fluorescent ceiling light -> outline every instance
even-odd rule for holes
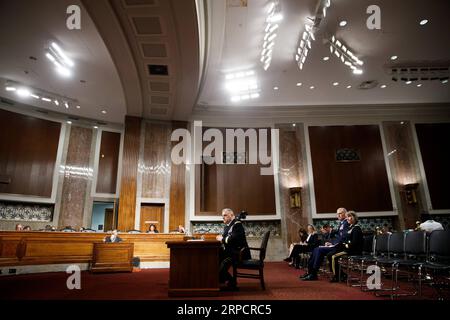
[[[28,89],[24,88],[20,88],[17,90],[17,94],[21,97],[28,97],[32,94],[31,93]]]

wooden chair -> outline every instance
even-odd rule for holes
[[[243,253],[246,248],[241,249],[240,255],[237,263],[233,264],[233,276],[236,281],[238,277],[245,278],[260,279],[261,286],[263,290],[265,290],[264,277],[263,273],[264,267],[264,261],[266,254],[266,250],[270,233],[268,230],[264,235],[261,244],[261,248],[253,248],[249,247],[248,249],[252,250],[259,251],[259,259],[250,259],[246,260],[242,259]],[[258,274],[251,272],[241,272],[240,269],[258,271]]]

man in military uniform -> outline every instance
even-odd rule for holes
[[[347,234],[347,230],[349,225],[346,219],[346,215],[347,211],[345,208],[338,208],[337,211],[337,216],[339,221],[338,232],[337,236],[332,243],[326,242],[324,246],[320,246],[314,249],[310,258],[308,262],[308,272],[304,275],[299,278],[306,281],[318,280],[317,274],[325,256],[329,256],[330,258],[340,249],[340,245],[344,242]]]
[[[238,261],[241,249],[244,248],[242,259],[249,259],[251,258],[245,234],[245,231],[241,221],[236,218],[233,211],[226,207],[222,212],[223,221],[226,225],[222,235],[218,235],[216,239],[222,242],[223,246],[220,255],[220,261],[219,278],[221,283],[227,283],[226,290],[237,290],[236,281],[228,271],[229,267]]]

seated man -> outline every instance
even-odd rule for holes
[[[124,241],[118,236],[118,232],[115,228],[112,232],[111,236],[108,236],[104,238],[104,242],[109,243],[116,243]]]
[[[220,261],[219,278],[221,283],[227,282],[226,290],[237,290],[236,280],[228,272],[229,267],[239,259],[239,253],[242,248],[247,248],[244,252],[243,259],[250,259],[251,257],[246,239],[244,227],[241,222],[235,217],[234,212],[230,209],[227,208],[222,210],[223,221],[226,225],[223,234],[216,237],[217,240],[222,242],[223,246],[220,255]]]
[[[338,208],[337,211],[337,217],[339,221],[338,234],[336,238],[333,242],[326,242],[324,246],[320,246],[314,249],[310,258],[308,262],[308,272],[299,278],[306,281],[312,281],[318,279],[317,274],[323,261],[324,257],[328,255],[332,256],[337,250],[339,243],[344,242],[348,227],[348,223],[346,219],[346,215],[347,211],[345,208]]]
[[[321,245],[325,245],[327,243],[331,243],[333,242],[336,235],[336,233],[332,226],[327,223],[321,227],[321,235],[322,233],[321,241]]]

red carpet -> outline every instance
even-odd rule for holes
[[[69,275],[65,273],[51,273],[26,275],[6,276],[0,277],[0,299],[5,300],[29,299],[46,300],[106,300],[144,300],[169,299],[167,295],[169,269],[146,269],[139,272],[129,273],[99,274],[92,274],[88,272],[82,272],[81,279],[81,290],[67,290],[66,281]],[[203,297],[198,299],[231,300],[367,300],[382,299],[369,292],[362,292],[357,288],[349,287],[341,283],[329,283],[327,276],[322,276],[320,280],[311,282],[300,281],[297,277],[305,271],[292,269],[284,262],[272,262],[265,265],[266,291],[262,291],[258,280],[246,279],[239,279],[239,292],[221,292],[218,297]]]

